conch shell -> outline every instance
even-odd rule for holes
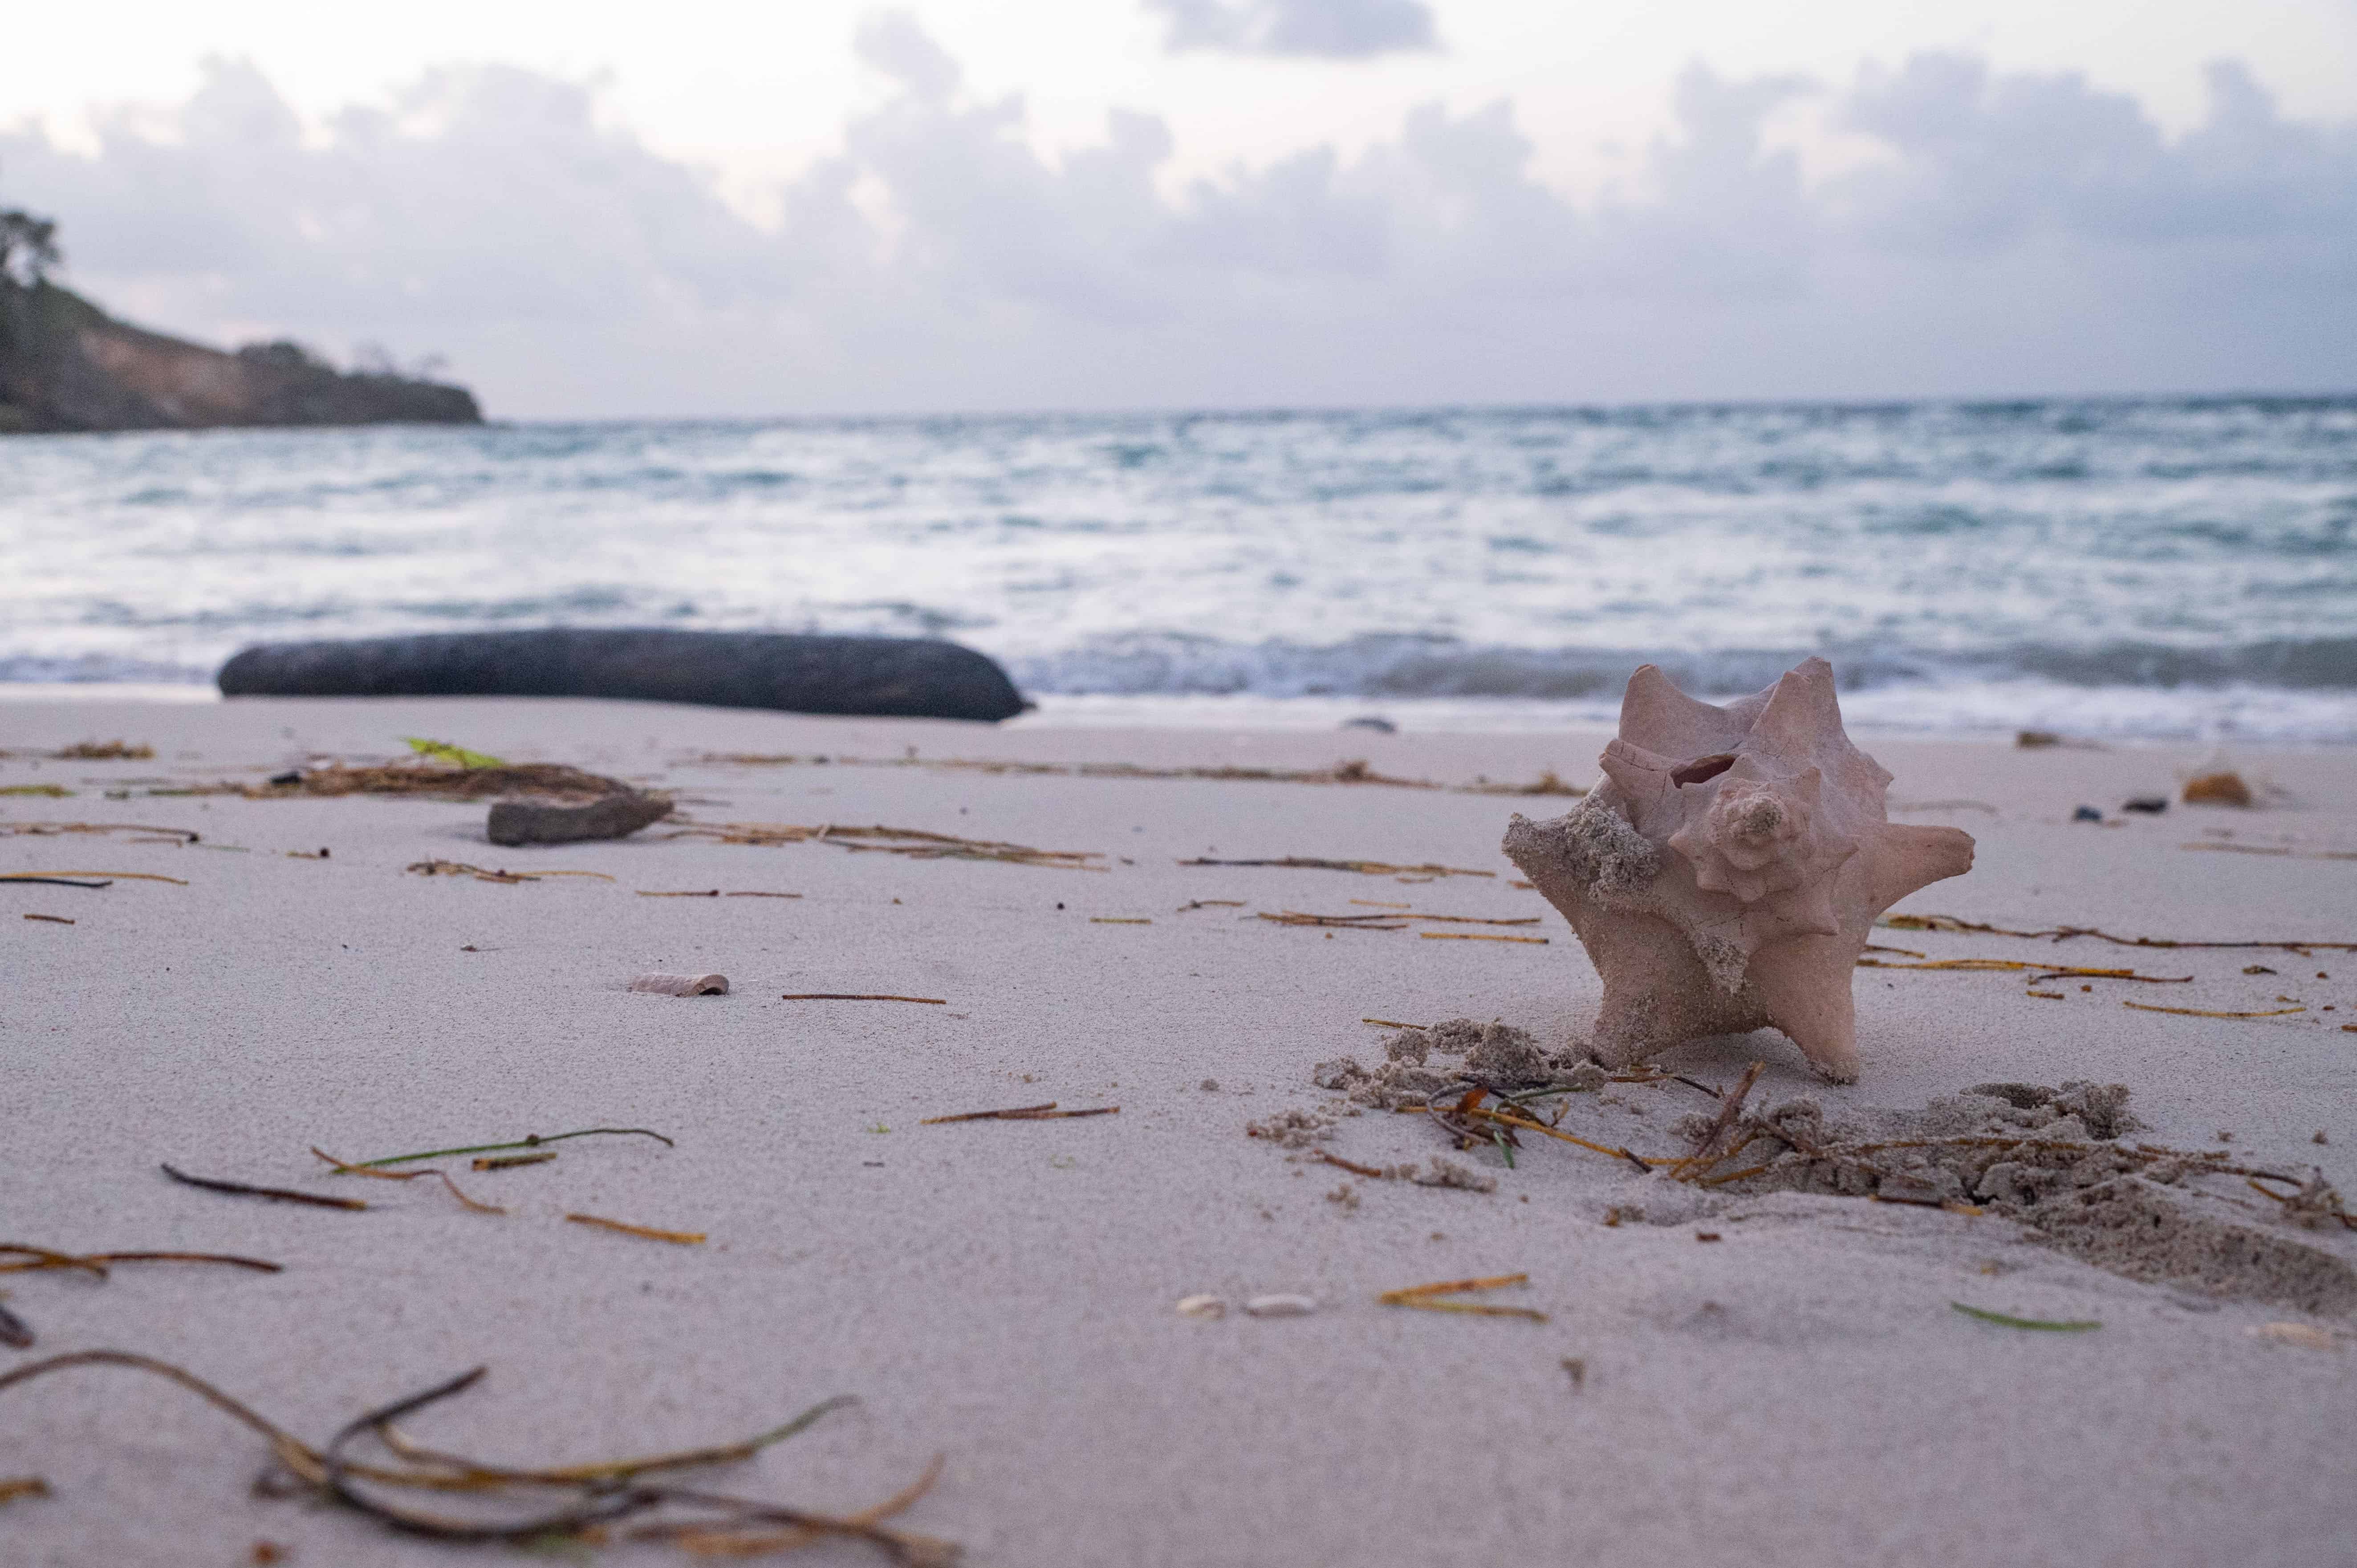
[[[1605,983],[1594,1042],[1608,1065],[1631,1065],[1693,1037],[1774,1026],[1791,1036],[1824,1077],[1846,1083],[1858,1076],[1851,975],[1877,917],[1910,892],[1971,868],[1974,841],[1958,829],[1890,824],[1884,800],[1891,776],[1846,737],[1828,663],[1813,657],[1766,691],[1721,708],[1684,695],[1652,664],[1636,671],[1625,693],[1618,735],[1600,758],[1607,780],[1564,817],[1535,822],[1515,814],[1504,838],[1505,853],[1573,926]]]

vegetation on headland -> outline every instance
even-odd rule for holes
[[[18,209],[0,210],[0,434],[404,423],[477,424],[482,414],[468,390],[383,368],[341,371],[291,340],[252,344],[230,353],[142,328],[112,317],[102,308],[49,280],[62,259],[54,222]]]

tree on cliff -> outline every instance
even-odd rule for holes
[[[48,270],[59,264],[62,257],[56,240],[56,221],[35,217],[21,209],[0,209],[0,280],[25,285],[40,282]]]

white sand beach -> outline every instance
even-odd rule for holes
[[[6,1274],[5,1305],[38,1337],[0,1364],[103,1347],[178,1363],[317,1445],[356,1415],[483,1364],[484,1381],[404,1423],[415,1440],[518,1465],[564,1465],[739,1440],[837,1393],[859,1402],[698,1486],[843,1515],[892,1496],[942,1457],[937,1483],[894,1521],[993,1568],[1294,1568],[1306,1564],[2329,1564],[2357,1552],[2357,1338],[2331,1283],[2357,1264],[2357,1230],[2296,1228],[2243,1177],[2207,1177],[2211,1210],[2318,1255],[2310,1305],[2255,1295],[2279,1267],[2219,1262],[2226,1287],[2125,1277],[1989,1211],[1682,1183],[1554,1138],[1461,1152],[1424,1115],[1342,1114],[1316,1149],[1370,1168],[1444,1156],[1497,1183],[1490,1193],[1359,1176],[1245,1126],[1340,1100],[1309,1081],[1319,1061],[1382,1062],[1389,1021],[1503,1020],[1556,1050],[1588,1027],[1599,985],[1576,939],[1498,852],[1510,812],[1554,816],[1572,800],[1378,785],[1082,775],[1079,765],[1371,770],[1450,785],[1593,780],[1603,734],[1487,736],[963,726],[580,702],[257,700],[218,704],[0,702],[0,789],[53,783],[70,796],[0,796],[0,873],[101,873],[105,888],[0,883],[1,1240],[75,1253],[197,1249],[277,1262],[280,1273],[167,1262]],[[1857,971],[1861,1081],[1828,1086],[1775,1034],[1697,1042],[1662,1065],[1716,1090],[1763,1059],[1754,1107],[1813,1097],[1830,1121],[1922,1107],[1983,1082],[2126,1084],[2147,1143],[2357,1187],[2357,952],[2161,949],[1919,929],[1881,934],[1888,964],[1981,958],[2121,969],[2189,983],[1892,968]],[[1900,907],[2017,929],[2081,927],[2177,940],[2357,941],[2357,773],[2345,751],[2238,754],[2264,804],[2120,817],[2126,798],[2175,793],[2192,750],[2012,746],[1857,735],[1896,776],[1893,819],[1963,826],[1979,840],[1976,868]],[[160,1378],[85,1366],[0,1391],[0,1476],[48,1483],[0,1509],[0,1561],[29,1565],[233,1564],[432,1564],[466,1553],[334,1507],[255,1494],[264,1441]],[[619,843],[496,849],[480,803],[149,793],[403,755],[411,734],[677,791],[680,817]],[[751,822],[895,827],[1102,856],[1083,869],[675,835],[683,825]],[[1570,1097],[1562,1130],[1664,1159],[1706,1093],[1666,1078]],[[441,1184],[338,1177],[308,1151],[358,1160],[598,1127],[654,1130],[561,1142],[556,1159],[497,1171],[437,1161],[491,1215],[464,1208]],[[1404,1309],[1377,1296],[1423,1283],[1521,1273],[1529,1283],[1452,1299],[1530,1308],[1545,1320]],[[162,1163],[197,1176],[366,1199],[361,1213],[223,1195],[173,1183]],[[1290,856],[1463,869],[1454,875],[1179,864]],[[631,994],[645,971],[725,972],[726,997]],[[1286,927],[1257,915],[1461,917],[1386,931]],[[1049,1102],[1117,1115],[920,1125],[924,1117]],[[147,760],[45,760],[32,755],[116,737],[155,748]],[[574,876],[495,882],[404,870],[431,860]],[[597,1559],[679,1562],[619,1522]],[[800,1561],[884,1562],[874,1542],[829,1538]],[[572,1213],[706,1237],[675,1244],[566,1221]],[[1964,1316],[1956,1305],[2095,1329],[2024,1329]],[[786,993],[892,993],[942,1003],[782,1001]],[[173,832],[26,832],[31,823],[140,824]],[[1306,1316],[1247,1316],[1261,1294],[1308,1297]],[[1061,764],[1063,772],[945,767],[952,758]]]

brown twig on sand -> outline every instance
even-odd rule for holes
[[[38,1498],[51,1496],[49,1487],[45,1478],[38,1476],[0,1478],[0,1506],[23,1498]]]
[[[334,1197],[189,1176],[166,1164],[159,1167],[175,1181],[196,1187],[232,1195],[256,1197],[273,1200],[352,1210],[361,1210],[370,1207],[364,1200]]]
[[[180,1251],[116,1251],[74,1255],[14,1243],[0,1243],[0,1254],[16,1254],[24,1261],[0,1262],[0,1273],[67,1268],[89,1271],[103,1280],[112,1265],[135,1262],[178,1262],[220,1264],[266,1273],[282,1273],[283,1265],[267,1261],[236,1255]]]
[[[552,1161],[557,1157],[557,1152],[554,1150],[500,1156],[480,1156],[472,1160],[471,1168],[479,1172],[496,1171]]]
[[[1385,1179],[1390,1174],[1379,1167],[1366,1165],[1344,1159],[1325,1150],[1313,1147],[1309,1152],[1315,1158],[1346,1171],[1371,1179]]]
[[[2154,983],[2190,983],[2194,977],[2157,977],[2139,974],[2132,969],[2056,966],[1996,959],[1955,959],[1910,963],[1896,963],[1861,957],[1856,966],[1888,970],[1995,972],[2031,972],[2033,984],[2041,981],[2064,977],[2109,979]]]
[[[58,836],[67,834],[105,834],[116,832],[135,832],[168,837],[185,845],[200,842],[201,834],[181,828],[167,828],[145,824],[40,822],[0,822],[0,836]],[[63,875],[91,875],[71,873]]]
[[[1598,1153],[1624,1159],[1649,1175],[1657,1167],[1624,1146],[1607,1145],[1587,1140],[1526,1118],[1475,1107],[1459,1107],[1451,1112],[1537,1133]],[[1421,1112],[1423,1107],[1409,1107],[1403,1110]]]
[[[648,1457],[547,1469],[524,1469],[488,1464],[421,1446],[400,1434],[395,1421],[472,1386],[485,1372],[480,1367],[420,1393],[368,1412],[341,1429],[324,1449],[313,1447],[208,1382],[172,1364],[124,1351],[96,1349],[57,1356],[0,1374],[0,1390],[74,1366],[109,1365],[144,1371],[174,1381],[265,1439],[279,1467],[325,1498],[406,1535],[453,1542],[561,1543],[588,1541],[608,1523],[668,1508],[706,1517],[658,1525],[646,1535],[697,1550],[699,1530],[712,1535],[724,1553],[736,1549],[727,1532],[756,1525],[866,1541],[906,1568],[944,1568],[957,1554],[949,1542],[886,1528],[879,1521],[912,1503],[922,1488],[910,1488],[862,1513],[838,1518],[648,1480],[662,1472],[741,1461],[806,1429],[825,1413],[849,1402],[839,1397],[816,1405],[785,1424],[737,1444]],[[449,1518],[389,1503],[361,1490],[358,1485],[495,1495],[549,1488],[571,1490],[578,1499],[571,1508],[510,1520]],[[373,1436],[403,1463],[396,1467],[346,1459],[344,1449],[361,1435]]]
[[[791,1001],[874,1001],[908,1003],[922,1004],[947,1005],[945,999],[929,998],[885,993],[783,993],[780,999]]]
[[[1398,1021],[1371,1017],[1362,1017],[1360,1022],[1372,1026],[1394,1028],[1420,1028],[1424,1026],[1403,1023]]]
[[[1332,917],[1306,914],[1287,910],[1275,914],[1261,912],[1253,917],[1258,920],[1292,927],[1317,927],[1373,931],[1395,931],[1408,929],[1394,918],[1380,916],[1352,916]]]
[[[445,1157],[498,1153],[516,1149],[535,1149],[551,1143],[594,1135],[628,1135],[647,1137],[673,1147],[671,1138],[648,1129],[601,1126],[547,1135],[531,1134],[522,1139],[488,1144],[449,1147],[354,1163],[352,1174],[362,1174],[364,1169]]]
[[[612,882],[617,879],[606,874],[576,870],[537,870],[527,873],[511,873],[503,869],[492,870],[464,863],[444,860],[436,858],[412,864],[405,868],[407,872],[426,875],[470,876],[479,881],[510,885],[565,876],[589,877]]]
[[[2140,1004],[2128,1000],[2121,1004],[2126,1008],[2156,1013],[2214,1018],[2237,1019],[2265,1018],[2305,1013],[2307,1008],[2299,1006],[2265,1011],[2222,1011]]]
[[[1458,875],[1495,878],[1495,872],[1458,868],[1431,864],[1406,865],[1362,860],[1336,860],[1305,857],[1286,857],[1280,859],[1222,859],[1201,858],[1178,861],[1180,866],[1252,867],[1335,870],[1368,875],[1418,875],[1437,877]]]
[[[565,1217],[567,1221],[585,1224],[638,1237],[679,1244],[702,1244],[706,1239],[706,1233],[661,1230],[580,1213],[567,1213]]]
[[[2198,941],[2144,937],[2124,938],[2093,928],[2062,927],[2036,930],[2017,930],[1986,924],[1964,921],[1949,915],[1887,915],[1875,923],[1883,929],[1944,931],[1964,934],[1994,935],[2059,942],[2083,937],[2127,947],[2193,950],[2268,950],[2305,953],[2309,949],[2357,952],[2357,942],[2272,940]]]
[[[184,886],[190,885],[186,880],[161,875],[115,871],[60,870],[0,874],[0,882],[38,882],[70,878],[104,878],[112,880],[138,880],[157,882]]]
[[[877,824],[866,827],[765,823],[730,823],[723,824],[690,824],[662,836],[667,838],[697,837],[726,843],[769,847],[804,843],[825,843],[851,852],[886,853],[913,859],[967,859],[1102,872],[1109,868],[1089,863],[1105,858],[1101,852],[1059,852],[996,841],[985,841]]]
[[[431,1169],[398,1172],[377,1169],[339,1159],[315,1145],[309,1148],[310,1153],[334,1168],[336,1174],[358,1176],[367,1178],[403,1182],[417,1179],[435,1174]]]
[[[78,922],[72,918],[44,914],[27,912],[22,917],[25,920],[63,924],[71,926]]]
[[[432,1173],[439,1177],[449,1193],[464,1208],[471,1212],[503,1216],[507,1211],[503,1207],[481,1202],[472,1198],[462,1191],[449,1175],[437,1167]]]
[[[1377,1300],[1383,1305],[1476,1316],[1513,1317],[1541,1323],[1548,1322],[1547,1315],[1532,1308],[1489,1304],[1448,1301],[1447,1296],[1527,1283],[1527,1273],[1514,1274],[1436,1283],[1380,1293]]]
[[[2301,851],[2285,847],[2259,846],[2212,842],[2195,842],[2179,844],[2179,850],[2220,852],[2277,857],[2338,861],[2357,860],[2357,852],[2344,851]]]
[[[1058,1110],[1058,1103],[1050,1101],[1039,1105],[960,1113],[920,1119],[919,1124],[925,1125],[989,1120],[1018,1121],[1078,1118],[1117,1113],[1121,1108],[1116,1106],[1068,1110]]]
[[[1720,1140],[1737,1122],[1746,1100],[1766,1068],[1765,1060],[1754,1060],[1734,1088],[1722,1096],[1720,1110],[1689,1155],[1678,1163],[1676,1174],[1681,1178],[1706,1170],[1720,1157],[1717,1151]]]
[[[1550,939],[1543,937],[1527,937],[1483,933],[1435,932],[1426,931],[1419,933],[1420,940],[1473,940],[1535,945],[1549,945]]]
[[[0,1243],[0,1254],[11,1254],[31,1260],[26,1262],[0,1265],[0,1270],[14,1272],[30,1269],[70,1268],[82,1270],[103,1281],[107,1276],[107,1267],[96,1259],[20,1243]]]

